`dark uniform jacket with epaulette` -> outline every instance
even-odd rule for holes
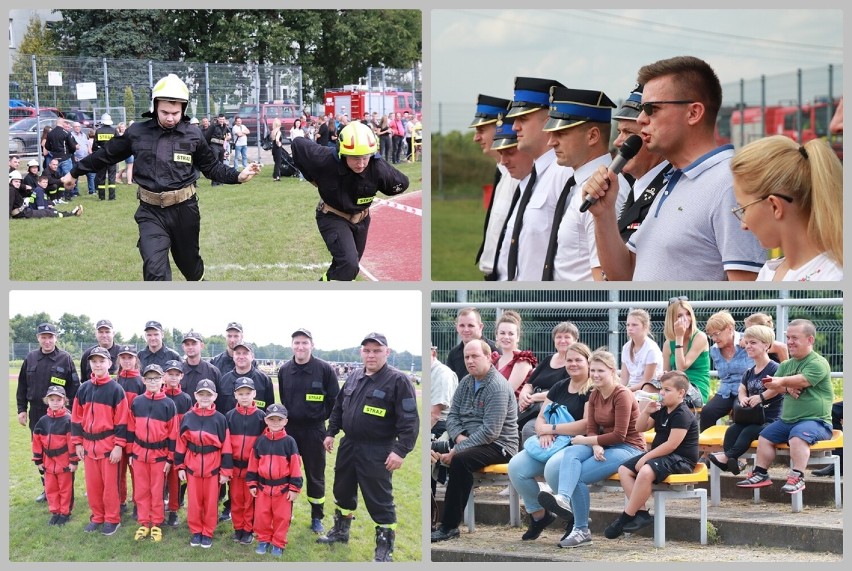
[[[180,384],[182,391],[189,395],[194,405],[195,399],[194,394],[197,384],[200,380],[207,379],[213,381],[216,388],[217,394],[220,392],[221,374],[218,368],[209,362],[202,360],[196,365],[192,365],[186,362],[181,362],[181,368],[183,375]],[[228,410],[217,407],[223,414]]]
[[[163,345],[155,352],[151,351],[149,347],[146,347],[137,353],[140,361],[142,370],[150,364],[157,364],[165,370],[166,362],[170,360],[175,360],[180,361],[180,355],[174,350]],[[134,179],[136,178],[134,169]]]
[[[291,147],[293,158],[297,167],[308,181],[316,183],[320,196],[325,203],[334,208],[349,214],[355,214],[369,208],[377,192],[389,195],[401,194],[408,188],[409,182],[407,177],[383,159],[373,155],[363,173],[356,173],[348,167],[344,158],[338,156],[334,150],[303,137],[298,137],[292,140]]]
[[[25,412],[29,401],[36,401],[40,404],[49,386],[54,385],[62,386],[69,401],[73,401],[80,383],[71,354],[56,348],[50,353],[44,354],[39,348],[28,353],[23,362],[19,373],[16,397],[18,413]]]
[[[44,472],[50,474],[57,474],[71,471],[69,466],[78,464],[79,460],[76,453],[76,449],[71,440],[71,413],[64,407],[56,411],[51,409],[37,422],[33,432],[32,443],[33,461],[37,467],[44,467]]]
[[[278,373],[279,398],[288,410],[288,424],[292,426],[323,426],[331,414],[340,389],[336,373],[332,366],[324,360],[311,356],[306,364],[297,364],[293,358],[280,366]]]
[[[366,375],[364,369],[358,369],[350,373],[339,395],[332,412],[326,434],[333,437],[342,429],[348,439],[378,443],[392,442],[392,451],[404,458],[413,448],[416,441],[419,428],[419,419],[415,391],[412,383],[404,373],[386,364],[377,372],[372,375]]]

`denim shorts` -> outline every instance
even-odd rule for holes
[[[760,432],[760,436],[775,444],[786,443],[793,437],[797,437],[812,445],[818,441],[831,439],[832,433],[832,429],[830,425],[821,419],[808,419],[792,423],[783,421],[779,419],[769,424]]]

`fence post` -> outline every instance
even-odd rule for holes
[[[31,58],[32,80],[33,84],[34,102],[36,110],[37,128],[38,136],[40,137],[41,130],[40,119],[41,114],[37,111],[40,109],[37,74],[37,66],[36,57],[34,54]],[[37,148],[37,155],[39,153]]]
[[[616,362],[618,362],[620,353],[619,348],[619,327],[618,323],[619,309],[615,307],[613,307],[608,310],[609,320],[609,325],[608,340],[609,350],[616,358]],[[611,302],[619,302],[619,290],[610,290],[609,297]]]
[[[789,319],[789,307],[785,305],[778,305],[776,309],[777,320],[776,325],[776,339],[780,341],[785,338],[785,333]],[[789,290],[779,290],[779,299],[789,299]]]
[[[212,120],[212,116],[210,110],[210,90],[209,67],[209,63],[205,62],[204,66],[205,74],[205,109],[206,115],[208,119]]]

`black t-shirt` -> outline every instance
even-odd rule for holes
[[[744,374],[741,382],[746,388],[746,395],[751,396],[762,393],[764,389],[761,379],[767,376],[774,376],[779,366],[777,362],[770,360],[768,364],[760,371],[755,372],[754,367],[747,370]],[[765,417],[768,422],[774,421],[780,418],[782,406],[783,396],[780,394],[765,401]]]
[[[652,445],[652,450],[668,440],[672,429],[679,428],[688,430],[680,445],[672,452],[695,464],[698,459],[698,449],[699,429],[697,419],[683,402],[669,414],[665,406],[650,415],[654,422],[655,436]]]
[[[547,399],[551,401],[566,406],[575,420],[579,420],[583,418],[585,405],[589,397],[589,393],[583,394],[569,392],[570,379],[564,379],[554,384],[547,394]]]
[[[327,123],[322,123],[318,130],[319,137],[316,142],[320,145],[327,146],[329,142],[329,128]]]
[[[559,367],[555,369],[550,366],[551,358],[543,359],[533,371],[528,380],[527,384],[532,385],[534,392],[548,391],[558,382],[564,379],[568,376],[565,367]]]

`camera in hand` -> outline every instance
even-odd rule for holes
[[[448,453],[452,447],[452,443],[448,440],[436,440],[431,443],[431,450],[439,453],[440,454],[444,454]]]

